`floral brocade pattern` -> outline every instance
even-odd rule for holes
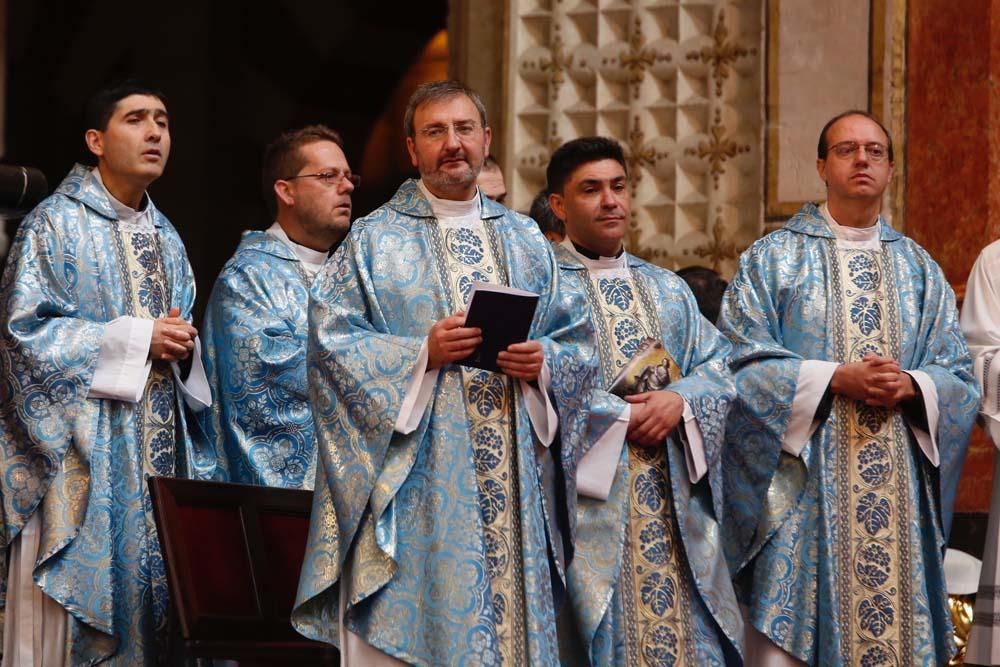
[[[266,231],[245,232],[239,247],[217,278],[200,327],[207,378],[212,388],[213,406],[197,415],[203,433],[219,457],[220,468],[215,475],[230,482],[312,490],[316,474],[315,430],[308,398],[309,390],[306,366],[306,348],[308,337],[308,297],[312,279],[289,247]]]
[[[839,398],[836,402],[837,418],[847,426],[841,430],[838,451],[837,495],[838,511],[837,548],[846,566],[838,574],[840,624],[853,630],[842,635],[842,652],[848,665],[906,665],[911,654],[910,604],[909,513],[906,500],[911,497],[908,474],[897,474],[898,461],[906,461],[907,436],[896,411]],[[840,249],[835,253],[839,263],[839,289],[833,293],[842,295],[842,321],[835,339],[837,359],[845,363],[861,360],[869,352],[898,359],[898,322],[887,306],[891,305],[877,250]]]
[[[619,583],[625,626],[625,652],[628,664],[647,667],[691,665],[695,663],[689,610],[691,603],[685,572],[686,565],[679,537],[668,475],[669,463],[665,447],[647,448],[630,444],[628,451],[629,488],[625,546]],[[605,382],[609,384],[647,336],[660,337],[656,313],[641,296],[632,271],[592,272],[589,283],[590,297],[595,308]],[[678,370],[677,363],[671,363],[671,370]]]
[[[148,486],[145,481],[150,476],[175,476],[175,383],[170,366],[159,361],[152,365],[142,396],[136,407],[136,436],[142,455],[143,478],[140,497],[145,527],[146,562],[143,569],[149,583],[154,613],[154,628],[165,629],[169,602],[164,565],[162,560]],[[166,297],[167,285],[156,230],[132,229],[120,224],[115,227],[116,242],[121,256],[119,260],[126,274],[121,277],[126,288],[131,287],[132,299],[126,298],[126,302],[131,301],[132,316],[144,319],[154,319],[167,315]],[[162,645],[157,648],[165,652],[166,646]]]
[[[479,494],[480,511],[484,527],[486,560],[498,641],[503,664],[512,666],[526,663],[526,655],[524,588],[522,579],[519,488],[513,438],[513,389],[510,379],[501,374],[463,366],[461,371],[469,421]],[[442,227],[445,275],[455,308],[467,309],[473,282],[507,283],[499,268],[499,250],[482,223],[472,227]]]

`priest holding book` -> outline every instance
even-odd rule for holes
[[[565,223],[567,236],[556,250],[562,288],[585,292],[594,326],[604,385],[629,403],[625,427],[613,427],[589,449],[579,467],[576,551],[567,573],[570,603],[560,627],[564,663],[599,665],[721,665],[741,663],[742,622],[721,547],[718,513],[721,501],[719,465],[725,419],[735,390],[725,361],[731,346],[700,313],[696,300],[682,278],[624,252],[623,239],[631,213],[627,165],[620,145],[600,136],[569,141],[553,153],[547,171],[551,209]]]
[[[564,544],[571,544],[576,465],[585,443],[597,440],[619,416],[625,403],[603,392],[592,395],[597,369],[581,293],[560,287],[553,253],[533,221],[483,197],[475,181],[489,148],[491,133],[479,96],[458,82],[433,82],[415,90],[404,117],[408,151],[421,179],[406,181],[388,203],[358,221],[316,278],[310,298],[308,366],[318,453],[313,515],[293,621],[305,636],[339,645],[344,665],[453,664],[518,665],[558,663],[553,585],[564,568]],[[540,295],[527,340],[507,346],[495,359],[499,373],[461,364],[491,332],[465,325],[465,310],[475,282],[501,285]],[[562,436],[552,449],[557,423]]]

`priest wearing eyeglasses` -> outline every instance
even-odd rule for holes
[[[959,328],[954,295],[937,263],[918,244],[893,229],[880,214],[881,198],[893,174],[893,145],[886,129],[866,112],[850,111],[834,117],[820,133],[816,168],[828,191],[823,205],[806,204],[784,227],[758,241],[741,256],[739,268],[724,297],[719,328],[731,338],[738,399],[730,413],[724,459],[727,553],[746,614],[748,664],[785,665],[946,664],[954,652],[942,561],[959,476],[979,400],[968,350]]]
[[[203,325],[204,348],[203,358],[215,399],[212,409],[198,413],[202,435],[216,451],[219,465],[214,477],[240,483],[312,490],[315,477],[315,438],[307,384],[308,292],[318,271],[346,234],[351,225],[352,193],[361,180],[351,172],[339,134],[323,125],[313,125],[282,134],[265,151],[262,174],[263,195],[275,222],[265,231],[245,231],[239,246],[219,275],[209,301]]]

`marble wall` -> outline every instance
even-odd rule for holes
[[[966,277],[982,246],[1000,237],[1000,0],[909,0],[907,83],[908,168],[906,174],[906,231],[940,263],[960,299],[964,294]],[[956,511],[987,511],[989,506],[994,448],[977,428],[968,456],[959,493]]]

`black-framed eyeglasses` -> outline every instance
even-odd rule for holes
[[[361,186],[361,176],[350,172],[346,172],[339,170],[331,170],[323,172],[308,174],[301,174],[285,178],[277,179],[288,181],[303,178],[315,178],[327,186],[337,186],[345,179],[349,181],[356,190]]]
[[[880,143],[875,142],[864,144],[852,141],[841,142],[830,147],[830,151],[839,158],[843,159],[847,159],[856,154],[859,148],[863,148],[869,160],[873,162],[881,162],[887,159],[888,155],[888,150],[886,146]]]

